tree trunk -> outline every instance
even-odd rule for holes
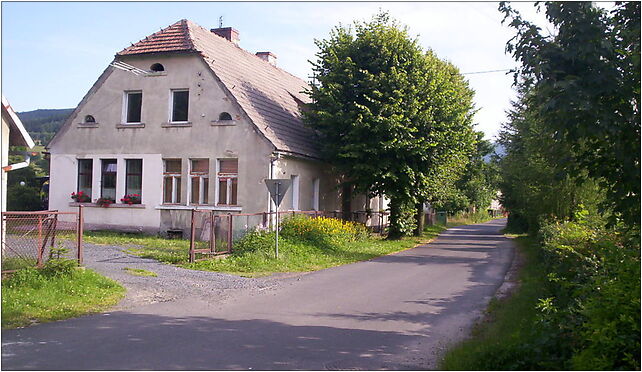
[[[424,204],[425,203],[417,203],[416,206],[416,213],[415,217],[416,221],[416,228],[414,232],[415,237],[416,236],[420,236],[423,232],[425,227]]]
[[[351,200],[352,198],[352,185],[344,184],[342,187],[342,199],[341,203],[342,219],[348,221],[352,220]]]
[[[391,197],[389,205],[390,211],[390,216],[388,236],[387,239],[392,240],[398,239],[402,237],[403,233],[400,224],[402,216],[402,205],[401,201],[397,198]]]

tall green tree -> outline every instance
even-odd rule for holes
[[[547,19],[555,27],[556,33],[544,36],[540,29],[526,20],[506,3],[501,3],[500,10],[505,14],[505,21],[518,33],[507,45],[507,49],[521,64],[516,73],[516,82],[529,92],[526,103],[536,114],[542,125],[549,129],[553,140],[568,146],[570,157],[558,159],[563,170],[573,177],[587,176],[600,183],[607,193],[607,200],[617,213],[630,223],[639,226],[640,212],[640,2],[618,2],[612,11],[608,12],[588,2],[546,2],[545,6]]]
[[[603,201],[602,192],[595,182],[586,180],[585,174],[575,177],[565,171],[564,159],[571,158],[571,149],[566,145],[554,140],[552,131],[537,117],[537,111],[528,106],[527,92],[522,92],[519,100],[513,103],[513,108],[508,114],[509,119],[500,132],[499,141],[504,147],[506,153],[500,161],[500,188],[502,192],[502,205],[510,211],[508,222],[509,230],[537,232],[543,219],[560,219],[561,220],[570,219],[579,209],[588,208],[597,212],[597,204]]]
[[[304,114],[307,123],[320,134],[324,159],[334,165],[339,172],[347,176],[344,182],[359,192],[390,197],[391,218],[390,236],[395,237],[413,231],[413,209],[430,191],[431,177],[448,174],[442,168],[451,163],[457,164],[456,155],[470,147],[469,142],[458,146],[443,146],[444,141],[467,139],[471,114],[444,105],[469,101],[465,107],[472,109],[472,90],[461,91],[464,84],[454,66],[438,59],[432,52],[424,53],[416,41],[410,38],[407,31],[385,13],[379,13],[368,23],[356,22],[354,28],[339,26],[334,29],[327,40],[317,40],[317,60],[312,63],[317,83],[308,92],[313,101]]]

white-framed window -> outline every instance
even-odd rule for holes
[[[312,189],[312,209],[316,211],[320,210],[320,180],[319,178],[315,178],[314,180],[313,178]]]
[[[237,194],[238,190],[238,159],[218,159],[217,186],[218,191],[217,200],[217,205],[228,205],[233,206],[238,204]]]
[[[141,123],[142,113],[142,91],[126,91],[124,94],[124,99],[123,118],[125,123]]]
[[[93,168],[93,159],[78,159],[78,173],[77,192],[86,195],[83,197],[79,197],[80,200],[86,202],[90,202],[92,197]]]
[[[292,210],[299,210],[299,197],[300,193],[299,182],[299,176],[297,175],[293,175],[291,176],[292,186]]]
[[[182,159],[164,159],[163,188],[163,204],[179,204],[181,201],[181,183]]]
[[[189,89],[172,89],[170,96],[170,122],[175,123],[183,123],[188,122],[189,102]]]
[[[101,191],[100,198],[108,198],[112,200],[116,200],[116,193],[117,171],[117,159],[101,159]]]
[[[190,204],[208,204],[209,175],[209,159],[190,159]]]
[[[143,169],[143,159],[126,159],[125,162],[126,166],[125,191],[125,195],[136,196],[138,197],[138,204],[142,199],[142,191]]]

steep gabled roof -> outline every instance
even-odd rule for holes
[[[302,124],[299,104],[309,102],[308,96],[302,93],[309,86],[305,81],[278,68],[239,47],[233,43],[188,20],[182,20],[138,42],[118,53],[116,57],[121,56],[169,52],[190,52],[199,53],[206,63],[262,134],[279,150],[316,158],[320,157],[315,133]]]
[[[117,53],[117,55],[133,55],[150,53],[171,52],[196,52],[188,31],[188,20],[181,20],[147,37]]]
[[[8,124],[10,128],[9,141],[9,146],[25,146],[32,149],[35,145],[33,140],[16,113],[10,105],[7,99],[2,95],[1,99],[2,103],[2,113],[4,117],[6,115]]]

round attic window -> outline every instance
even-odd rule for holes
[[[150,67],[151,71],[156,72],[160,72],[165,71],[164,66],[162,64],[158,63],[155,63]]]
[[[96,123],[96,122],[95,118],[91,115],[86,115],[84,119],[84,123]]]
[[[219,116],[219,121],[228,121],[232,120],[232,118],[230,114],[226,112],[222,112]]]

